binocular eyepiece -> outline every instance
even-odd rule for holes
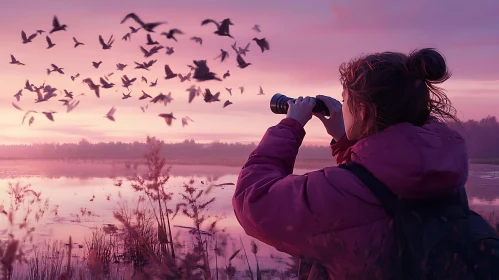
[[[278,93],[277,93],[271,98],[270,103],[270,107],[271,111],[275,114],[287,114],[288,109],[289,105],[287,104],[288,100],[292,100],[294,102],[296,99],[288,97],[282,94]],[[315,106],[312,111],[312,112],[319,113],[325,116],[330,116],[330,114],[329,110],[323,101],[322,101],[318,99],[314,98],[316,102]]]

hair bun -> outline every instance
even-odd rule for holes
[[[437,83],[442,83],[450,77],[450,73],[448,71],[444,57],[438,52],[434,49],[430,48],[423,48],[425,49],[416,50],[411,53],[408,58],[406,64],[410,73],[419,78],[424,79],[430,82]]]

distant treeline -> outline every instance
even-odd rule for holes
[[[91,143],[84,138],[78,143],[61,143],[18,145],[0,145],[0,158],[5,159],[131,159],[142,158],[147,149],[146,142],[109,142]],[[479,121],[471,120],[464,122],[462,126],[453,123],[449,124],[466,138],[470,159],[499,159],[499,123],[495,117],[488,117]],[[163,143],[162,156],[173,159],[184,158],[246,158],[257,145],[253,143],[249,144],[215,142],[208,144],[196,143],[193,139],[178,143]],[[303,146],[299,153],[299,158],[310,158],[323,159],[332,157],[329,146]]]

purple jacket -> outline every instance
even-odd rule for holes
[[[387,279],[390,268],[390,261],[394,256],[390,226],[390,220],[377,199],[359,179],[348,171],[332,165],[303,175],[292,175],[297,154],[306,132],[295,119],[285,118],[278,125],[270,127],[240,172],[232,202],[236,217],[247,234],[288,254],[318,261],[324,265],[333,279],[369,279],[377,274],[382,279]],[[411,199],[440,196],[452,193],[467,180],[468,160],[465,142],[461,136],[443,123],[433,120],[421,127],[405,123],[394,125],[379,133],[356,142],[344,138],[330,146],[338,164],[351,160],[363,165],[399,197]]]

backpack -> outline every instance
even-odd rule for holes
[[[407,280],[434,280],[438,279],[469,280],[486,280],[499,279],[499,238],[497,233],[482,216],[470,210],[464,186],[461,187],[458,194],[444,198],[421,200],[415,202],[399,200],[392,191],[361,165],[352,161],[338,166],[355,174],[375,195],[379,200],[388,214],[393,220],[392,224],[395,243],[399,254],[395,259],[392,267],[396,268],[396,279]]]

